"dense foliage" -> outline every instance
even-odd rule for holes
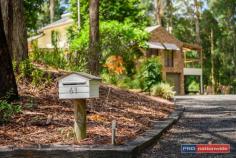
[[[49,0],[24,0],[25,14],[26,22],[28,33],[28,35],[34,34],[38,31],[37,30],[46,25],[50,23],[49,3]],[[65,3],[68,3],[67,0],[55,0],[55,14],[54,21],[55,21],[61,18],[62,13],[66,10],[65,5]]]
[[[8,101],[0,100],[0,124],[6,123],[9,122],[12,117],[16,114],[20,112],[21,112],[21,107],[18,105],[13,105],[7,102]]]
[[[20,62],[18,70],[16,70],[16,65],[14,62],[14,70],[16,74],[16,78],[18,81],[22,81],[31,82],[32,84],[33,85],[39,87],[37,86],[42,86],[42,87],[51,82],[51,75],[47,73],[46,73],[33,65],[30,60],[25,60],[21,62]]]
[[[153,87],[152,85],[151,92],[151,93],[153,96],[157,96],[167,99],[172,99],[174,97],[175,93],[173,90],[173,88],[174,87],[170,86],[170,84],[162,82],[161,82],[157,84],[156,83]]]
[[[162,78],[161,69],[162,69],[162,65],[160,63],[159,58],[155,57],[150,57],[152,58],[145,59],[141,64],[138,73],[138,77],[141,83],[141,88],[146,91],[149,91],[152,86],[160,82],[161,82]]]
[[[195,19],[199,18],[199,22],[201,42],[200,44],[203,48],[203,71],[204,77],[203,77],[205,85],[212,85],[216,89],[222,85],[230,86],[236,76],[236,45],[235,41],[236,33],[236,21],[235,17],[236,13],[236,1],[232,0],[227,1],[221,0],[208,0],[210,1],[198,0],[195,1],[191,0],[188,1],[184,0],[176,0],[173,6],[174,8],[172,11],[173,19],[172,23],[174,35],[179,39],[185,42],[192,43],[196,43],[196,27],[198,24]],[[213,40],[211,40],[211,32],[213,35]]]
[[[130,74],[134,73],[134,63],[137,58],[141,55],[141,53],[139,49],[140,46],[145,46],[145,42],[148,36],[142,29],[136,28],[134,24],[132,23],[120,23],[116,21],[111,21],[109,22],[101,22],[100,27],[100,37],[101,59],[100,64],[104,65],[108,57],[115,55],[121,56],[124,61],[124,66],[126,70],[127,73]],[[71,51],[75,53],[79,53],[77,55],[78,60],[85,62],[83,65],[86,65],[86,60],[89,56],[88,51],[88,46],[89,32],[88,25],[86,25],[81,31],[81,32],[73,36],[70,47]]]
[[[38,15],[40,11],[41,13],[41,9],[43,2],[44,4],[44,0],[24,0],[25,14],[27,25],[28,32],[32,31],[33,30],[37,30],[38,28],[36,24],[37,24],[38,20]]]
[[[101,0],[100,3],[99,9],[100,13],[100,20],[104,22],[107,21],[115,20],[122,23],[125,22],[131,22],[131,23],[135,22],[137,24],[135,25],[144,26],[148,26],[151,21],[151,20],[149,16],[149,11],[152,7],[152,2],[150,1],[134,0],[125,0],[127,1],[121,0]],[[84,25],[88,19],[89,7],[89,1],[85,0],[80,0],[80,7],[81,5],[80,11],[81,21],[81,25],[84,26]],[[73,14],[73,19],[77,21],[78,17],[78,15],[77,0],[71,0],[70,3],[71,5],[70,9]]]

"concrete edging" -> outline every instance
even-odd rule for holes
[[[55,144],[47,145],[34,145],[29,147],[21,148],[15,148],[14,146],[0,147],[0,157],[3,158],[69,158],[126,158],[133,158],[137,156],[141,152],[147,148],[153,145],[161,136],[165,132],[175,123],[180,119],[185,109],[181,106],[177,105],[177,109],[166,119],[162,121],[154,121],[154,126],[152,129],[148,130],[141,135],[134,139],[123,145],[116,146],[108,145],[85,145],[81,146],[73,145],[53,145]]]

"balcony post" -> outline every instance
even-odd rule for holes
[[[203,83],[203,74],[201,74],[200,77],[200,93],[203,94],[204,94]]]

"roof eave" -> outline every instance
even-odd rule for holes
[[[85,76],[79,72],[71,72],[63,76],[58,78],[58,80],[64,79],[64,78],[68,77],[68,76],[73,74],[81,76],[89,80],[96,80],[101,81],[102,79],[100,77],[94,76],[94,78],[89,78]],[[88,74],[92,76],[94,75]]]
[[[193,50],[200,50],[201,51],[203,49],[200,45],[196,44],[192,44],[183,42],[183,48],[187,48]]]
[[[73,24],[73,20],[71,18],[71,20],[63,23],[57,24],[50,26],[46,26],[42,28],[37,31],[38,33],[42,33],[45,29],[46,30],[57,27],[69,24]],[[49,25],[50,25],[50,24],[49,23]]]

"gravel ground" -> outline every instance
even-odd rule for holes
[[[177,97],[176,103],[184,106],[186,110],[179,122],[172,127],[167,133],[163,135],[159,141],[151,148],[147,150],[140,154],[139,158],[206,158],[236,158],[236,96],[230,95],[224,96],[193,96]],[[231,152],[228,154],[181,154],[181,144],[231,144]]]

